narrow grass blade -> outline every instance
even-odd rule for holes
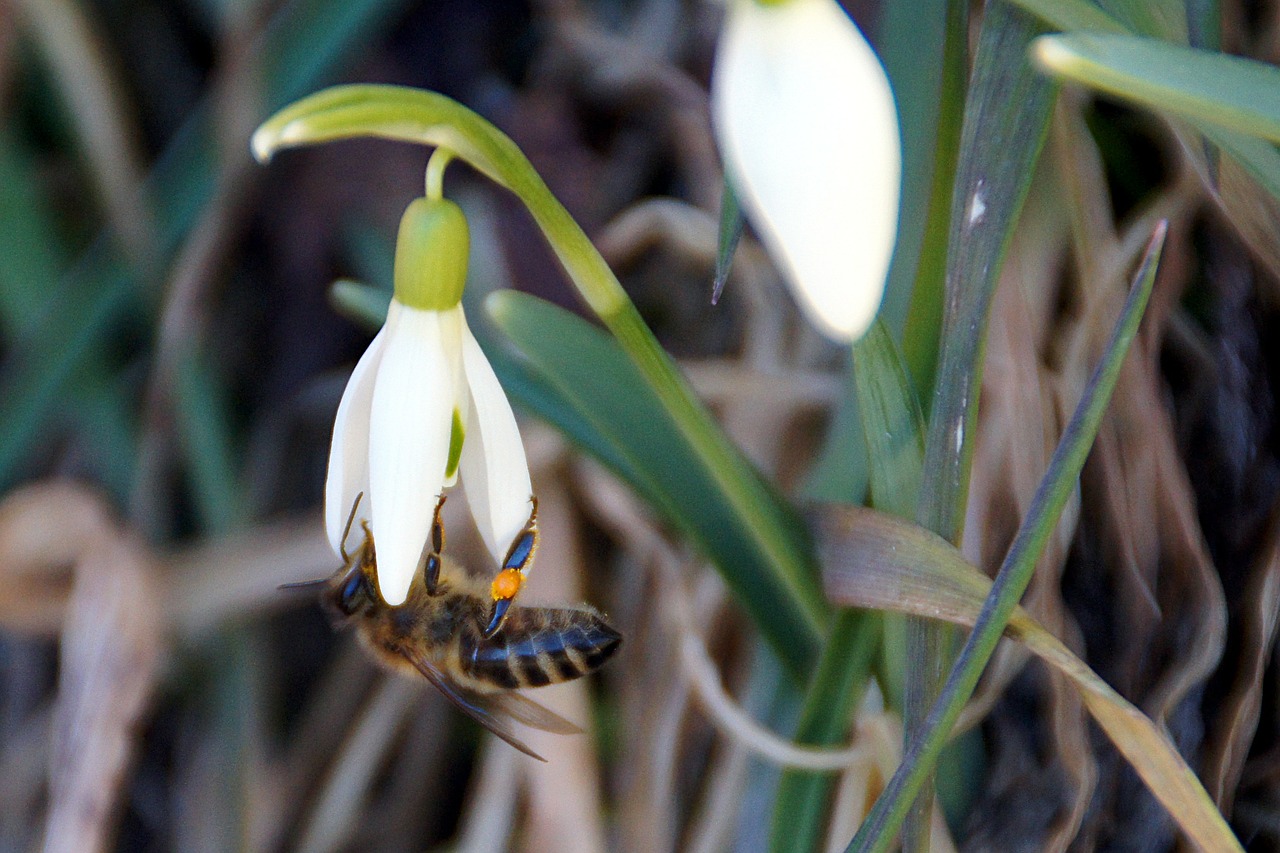
[[[129,493],[138,466],[137,429],[138,413],[130,395],[134,390],[130,381],[120,377],[105,378],[99,370],[72,381],[69,406],[76,425],[79,440],[86,449],[92,481],[105,487],[109,493],[122,501]]]
[[[821,452],[801,490],[802,497],[811,501],[861,504],[867,495],[869,475],[866,443],[863,434],[851,364],[845,372],[842,388]]]
[[[384,323],[393,293],[388,289],[363,283],[350,279],[337,279],[331,286],[329,292],[329,300],[335,311],[368,330],[375,333]]]
[[[1092,88],[1134,104],[1199,123],[1207,123],[1274,142],[1280,142],[1280,68],[1252,60],[1141,37],[1077,33],[1041,37],[1032,48],[1037,65],[1056,77]]]
[[[106,330],[121,314],[128,302],[128,290],[122,287],[105,287],[86,297],[84,301],[62,303],[68,310],[52,315],[41,337],[46,341],[33,352],[21,353],[14,372],[6,376],[0,386],[0,422],[6,425],[0,433],[0,489],[10,485],[17,477],[19,466],[27,456],[30,446],[40,435],[40,428],[61,399],[69,383],[88,365],[94,363],[90,357]]]
[[[1026,47],[1041,30],[1038,20],[1001,2],[988,5],[980,33],[974,76],[967,95],[955,179],[949,207],[945,285],[936,373],[930,351],[916,346],[912,366],[933,378],[923,480],[918,494],[917,521],[952,541],[958,538],[965,512],[989,309],[1012,233],[1028,191],[1047,130],[1054,94],[1052,87],[1029,66]],[[941,631],[912,631],[908,632],[908,662],[922,665],[907,674],[913,691],[905,705],[914,709],[919,698],[936,696],[950,656]],[[923,793],[911,812],[903,847],[914,853],[929,833],[930,786],[916,787],[902,804],[904,811],[918,794]],[[930,304],[922,295],[913,308],[936,312],[937,300]],[[911,322],[936,323],[936,317],[916,310]],[[917,727],[908,725],[907,742],[914,743]],[[932,774],[932,763],[919,779],[922,783]]]
[[[868,446],[872,503],[879,509],[908,518],[914,511],[923,461],[923,419],[903,363],[884,322],[877,320],[865,336],[853,345],[853,369],[856,380],[861,421]],[[807,694],[794,739],[800,743],[823,746],[840,743],[848,736],[854,713],[869,678],[882,627],[880,618],[864,611],[845,609],[837,614]],[[835,780],[833,773],[784,772],[775,802],[770,849],[776,853],[805,853],[822,848],[826,833],[831,793]]]
[[[886,331],[879,325],[853,347],[854,369],[859,393],[860,412],[867,441],[871,475],[871,506],[899,517],[911,518],[920,497],[924,451],[924,422],[904,364]],[[945,669],[955,653],[955,630],[949,626],[910,617],[901,631],[904,657],[895,663],[904,668],[903,701],[903,725],[908,733],[920,726],[940,691]],[[928,850],[932,823],[933,779],[926,779],[903,826],[903,851]]]
[[[1186,0],[1186,9],[1188,33],[1188,40],[1191,46],[1213,50],[1221,49],[1222,39],[1222,10],[1220,0]]]
[[[1131,32],[1124,24],[1090,0],[1007,0],[1040,19],[1051,28],[1068,32],[1096,32],[1122,34]]]
[[[795,743],[817,746],[830,746],[847,742],[855,712],[865,692],[879,640],[881,618],[867,611],[846,608],[837,613],[815,670],[794,736]],[[828,827],[831,796],[837,778],[834,772],[808,772],[791,770],[783,773],[774,799],[769,848],[774,853],[806,853],[823,849]]]
[[[19,0],[13,8],[27,37],[40,48],[40,53],[56,84],[57,94],[76,136],[81,156],[112,226],[133,260],[145,264],[153,258],[153,227],[149,202],[141,192],[143,174],[139,140],[140,130],[131,119],[133,113],[114,60],[95,20],[80,4],[69,0]]]
[[[817,531],[825,565],[828,594],[841,604],[908,613],[970,627],[976,626],[992,588],[992,581],[969,563],[958,550],[934,534],[892,517],[858,507],[825,508]],[[1202,850],[1238,850],[1242,849],[1207,793],[1168,737],[1145,715],[1116,692],[1021,607],[1013,608],[1004,636],[1022,643],[1036,656],[1066,676],[1077,689],[1087,710],[1178,825]]]
[[[881,315],[895,332],[903,314],[902,347],[923,406],[930,404],[927,395],[933,385],[944,299],[952,200],[963,126],[969,69],[969,4],[963,0],[930,0],[928,4],[894,3],[887,7],[884,27],[886,68],[892,79],[899,108],[904,152],[903,194],[898,237]]]
[[[745,226],[745,220],[738,201],[737,195],[726,175],[723,185],[715,274],[711,299],[713,305],[717,304],[730,273],[734,255]]]
[[[921,484],[924,454],[924,420],[904,363],[885,324],[877,321],[864,337],[853,345],[853,365],[858,394],[860,415],[869,451],[871,506],[905,518],[913,515]]]
[[[1146,36],[1182,43],[1187,43],[1187,23],[1186,0],[1097,0],[1098,5],[1133,32]]]
[[[262,50],[266,66],[266,107],[274,108],[299,97],[313,87],[333,77],[336,63],[358,49],[365,50],[377,33],[393,24],[396,16],[411,5],[407,0],[295,0],[282,7],[267,29]]]
[[[868,448],[870,475],[870,506],[903,518],[911,518],[918,500],[923,473],[925,424],[904,358],[878,324],[867,337],[853,346],[853,365],[858,395],[860,419]],[[927,662],[921,659],[926,647],[937,647],[955,631],[947,626],[928,625],[894,615],[882,616],[881,687],[890,705],[902,710],[906,724],[923,717],[927,707],[915,712],[914,706],[924,702],[924,680],[918,676]],[[937,691],[926,694],[930,705]]]
[[[102,353],[117,322],[146,302],[148,286],[107,250],[108,241],[101,237],[62,278],[52,299],[47,295],[53,282],[46,282],[43,305],[55,305],[35,335],[24,335],[30,349],[0,376],[0,422],[7,426],[0,438],[0,485],[14,481],[20,464],[74,377],[108,361]],[[330,73],[356,44],[366,43],[371,29],[402,1],[302,0],[284,4],[272,22],[260,53],[277,57],[289,44],[305,45],[306,61],[272,71],[265,81],[271,103],[278,103],[317,83],[316,77]],[[212,99],[205,102],[172,138],[148,179],[150,194],[156,205],[157,243],[164,265],[213,193],[215,152]]]
[[[35,153],[18,138],[7,123],[0,124],[0,220],[5,224],[0,230],[0,328],[10,340],[28,332],[33,319],[42,313],[50,282],[56,282],[68,264],[67,251],[58,228],[58,218],[38,180]]]
[[[1050,464],[980,613],[941,694],[923,728],[910,743],[899,768],[848,849],[862,853],[887,850],[923,781],[927,778],[1033,574],[1037,559],[1057,524],[1059,514],[1076,483],[1103,416],[1121,366],[1141,320],[1152,287],[1167,226],[1163,221],[1156,229],[1107,346],[1056,449]]]
[[[247,510],[243,497],[245,491],[238,477],[230,426],[227,420],[228,405],[211,369],[198,351],[192,350],[180,358],[175,386],[175,408],[178,437],[186,467],[190,474],[190,486],[202,529],[214,534],[229,532],[245,519]]]
[[[986,327],[990,303],[1011,235],[1031,182],[1046,133],[1054,94],[1052,86],[1031,68],[1025,57],[1027,46],[1038,31],[1036,22],[1021,11],[997,2],[987,10],[965,114],[957,177],[951,208],[946,300],[942,324],[940,359],[932,399],[921,499],[916,518],[925,526],[951,540],[957,536],[964,516]]]

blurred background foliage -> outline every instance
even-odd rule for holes
[[[589,600],[611,613],[628,641],[596,683],[549,689],[547,705],[590,725],[591,737],[528,741],[552,761],[540,767],[482,736],[427,689],[379,674],[306,596],[275,591],[276,583],[326,575],[335,567],[317,512],[331,421],[348,371],[370,334],[331,306],[328,286],[340,278],[386,286],[397,217],[420,189],[426,152],[408,145],[356,140],[278,157],[269,170],[252,164],[247,139],[260,120],[287,102],[332,82],[388,82],[436,89],[468,105],[510,134],[608,259],[649,323],[744,453],[788,495],[860,501],[865,481],[846,356],[805,327],[749,234],[719,307],[709,305],[722,179],[708,123],[707,87],[721,9],[683,0],[407,2],[403,0],[0,0],[0,585],[0,849],[108,850],[345,849],[757,850],[765,847],[779,775],[756,729],[729,734],[707,721],[733,697],[784,736],[794,731],[800,693],[711,572],[678,535],[573,442],[530,417],[526,439],[546,530],[529,600]],[[1067,87],[1047,115],[1047,147],[1014,182],[1027,192],[993,303],[964,549],[984,569],[998,566],[1110,328],[1155,219],[1171,221],[1165,259],[1148,316],[1080,485],[1024,603],[1033,614],[1170,733],[1248,847],[1280,846],[1280,709],[1272,670],[1280,596],[1276,410],[1277,202],[1267,181],[1183,126]],[[938,780],[951,826],[934,849],[1172,849],[1174,826],[1088,720],[1067,685],[1011,647],[1000,651],[965,719],[980,730]],[[929,245],[932,172],[909,164],[962,109],[962,92],[930,93],[931,56],[910,2],[847,4],[880,49],[901,96],[908,158],[902,245]],[[475,242],[470,298],[509,285],[578,311],[576,300],[533,223],[510,196],[455,165],[449,191],[468,210]],[[1275,62],[1280,52],[1280,7],[1267,1],[1099,2],[1134,30]],[[830,838],[842,847],[897,759],[901,730],[892,670],[856,713],[857,747],[839,781]],[[915,282],[942,271],[895,267],[885,317],[900,330]],[[905,342],[917,380],[930,371],[936,317]],[[481,559],[461,514],[446,519],[455,556]],[[1016,109],[991,139],[1020,138]]]

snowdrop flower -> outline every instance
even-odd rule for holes
[[[901,158],[895,106],[887,78],[871,48],[835,0],[729,0],[713,75],[713,124],[727,171],[748,217],[808,318],[827,336],[842,343],[858,339],[871,324],[879,307],[896,234]]]
[[[524,450],[513,413],[493,371],[467,325],[460,302],[466,275],[469,235],[464,215],[455,203],[438,197],[415,199],[406,210],[399,229],[394,268],[394,294],[384,325],[355,367],[342,398],[334,424],[325,495],[326,528],[332,546],[340,554],[346,521],[360,493],[359,521],[368,520],[376,545],[378,586],[387,605],[403,603],[431,532],[438,495],[460,478],[465,484],[470,508],[486,545],[498,563],[531,517],[531,484]]]

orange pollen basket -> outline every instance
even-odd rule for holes
[[[496,576],[491,585],[491,593],[494,600],[513,599],[519,591],[524,581],[524,576],[518,571],[514,569],[505,569]]]

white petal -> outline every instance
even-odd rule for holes
[[[725,163],[748,216],[810,320],[830,337],[845,343],[861,336],[874,318],[881,299],[896,232],[901,163],[896,111],[888,81],[872,50],[835,0],[796,0],[766,7],[752,0],[731,1],[713,75],[713,121]]]
[[[376,544],[379,588],[384,601],[393,606],[404,602],[429,530],[437,496],[441,490],[447,454],[454,393],[452,370],[442,343],[440,312],[410,309],[393,300],[388,316],[386,342],[373,393],[370,424],[369,476],[372,526]]]
[[[489,363],[470,331],[464,326],[462,349],[464,366],[472,402],[468,419],[468,430],[462,452],[460,471],[473,517],[485,543],[497,564],[503,559],[513,540],[526,524],[530,515],[532,488],[522,440],[510,404]]]
[[[463,341],[471,335],[467,328],[462,306],[460,304],[455,308],[441,312],[442,343],[445,352],[450,359],[451,373],[454,390],[454,407],[459,413],[464,431],[464,448],[469,413],[471,409],[471,397],[466,380],[463,355]],[[444,486],[449,487],[456,485],[460,475],[460,459],[459,466],[450,474],[447,470]],[[451,425],[453,409],[449,412]]]
[[[362,518],[369,517],[368,493],[369,477],[368,459],[370,410],[375,378],[387,336],[385,325],[375,337],[358,362],[349,379],[336,414],[331,442],[325,490],[325,522],[328,538],[335,552],[340,554],[342,549],[341,538],[357,494],[366,493],[359,510]]]

